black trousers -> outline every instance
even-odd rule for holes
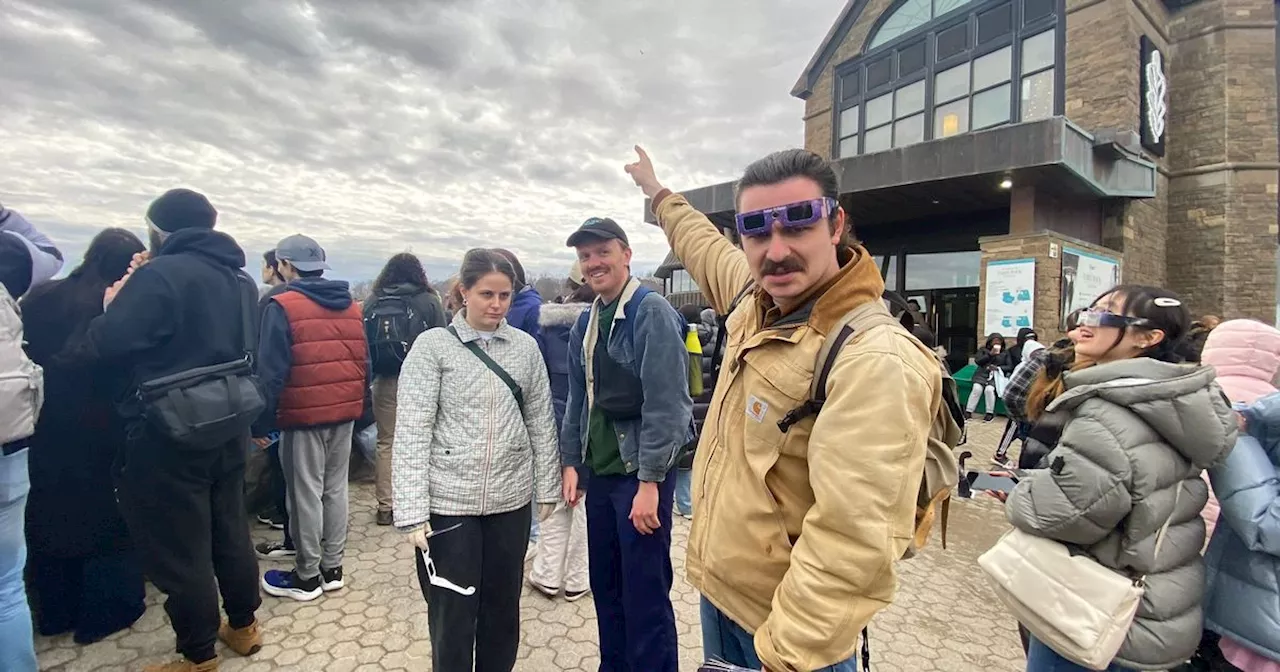
[[[289,516],[287,504],[287,486],[279,450],[281,441],[277,441],[269,446],[269,476],[274,504],[283,521],[284,547],[292,549],[294,546],[290,531]]]
[[[438,672],[511,672],[516,661],[520,636],[520,598],[523,580],[524,557],[528,546],[531,522],[531,507],[527,506],[512,512],[487,516],[465,517],[432,515],[431,526],[438,531],[460,523],[462,527],[429,539],[430,553],[437,575],[463,588],[474,587],[476,592],[468,597],[451,590],[431,585],[421,552],[415,552],[420,587],[428,604],[429,631],[432,644],[433,669]]]
[[[202,662],[213,658],[220,619],[217,600],[220,591],[230,625],[241,628],[253,622],[260,600],[258,584],[258,565],[250,538],[243,483],[248,437],[213,449],[195,450],[157,438],[146,430],[133,432],[117,467],[117,497],[146,575],[168,597],[165,606],[177,638],[179,652],[191,661]]]
[[[129,628],[145,611],[145,591],[143,574],[134,551],[128,550],[73,557],[61,557],[32,553],[28,559],[28,573],[32,590],[30,596],[36,612],[36,625],[43,636],[52,636],[74,630],[76,643],[86,644],[98,641],[118,631]]]

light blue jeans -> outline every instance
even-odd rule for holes
[[[1026,672],[1090,672],[1091,668],[1084,667],[1066,659],[1038,640],[1033,635],[1029,637]],[[1122,667],[1113,663],[1102,672],[1133,672],[1128,668]]]
[[[681,515],[688,516],[692,514],[691,478],[692,470],[676,469],[676,475],[675,508],[677,513]]]
[[[22,450],[11,455],[0,457],[0,669],[9,672],[36,672],[37,666],[34,650],[32,618],[26,594],[23,575],[26,559],[26,549],[24,523],[25,508],[29,491],[28,450]]]
[[[701,601],[700,610],[704,655],[707,660],[716,659],[739,666],[757,670],[761,669],[762,665],[755,652],[753,635],[734,622],[717,609],[704,597]],[[858,672],[857,655],[855,657],[828,667],[822,668],[814,672]]]

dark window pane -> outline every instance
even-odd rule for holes
[[[916,72],[925,68],[925,41],[920,41],[899,50],[899,76],[902,77]]]
[[[892,62],[891,57],[885,57],[867,66],[866,81],[866,86],[867,90],[871,90],[889,82],[892,77]]]
[[[968,23],[965,22],[947,29],[938,33],[936,39],[936,58],[940,61],[963,52],[968,46]]]
[[[840,88],[842,100],[847,100],[856,96],[860,90],[860,70],[855,70],[842,76]]]
[[[926,289],[978,286],[981,266],[981,252],[975,251],[921,254],[908,254],[906,258],[906,291]]]
[[[1010,121],[1011,91],[1011,85],[1007,83],[1001,86],[973,95],[972,124],[973,129],[980,129]]]
[[[978,28],[977,43],[982,44],[1012,32],[1012,4],[1005,4],[978,15]]]
[[[1023,19],[1025,24],[1047,16],[1053,12],[1055,0],[1024,0],[1023,5]]]

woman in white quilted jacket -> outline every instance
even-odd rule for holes
[[[507,324],[516,273],[508,260],[495,252],[477,248],[466,253],[458,279],[462,305],[449,327],[432,329],[419,337],[405,361],[400,375],[392,473],[395,525],[412,540],[421,589],[427,601],[434,670],[510,671],[515,664],[520,634],[519,606],[523,567],[533,511],[544,520],[560,498],[560,470],[551,394],[545,364],[535,339]]]

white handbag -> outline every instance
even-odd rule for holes
[[[1068,660],[1094,670],[1104,670],[1111,664],[1127,637],[1145,590],[1145,576],[1126,576],[1100,564],[1090,556],[1082,553],[1073,554],[1064,544],[1015,529],[1007,533],[988,551],[978,558],[978,563],[989,578],[994,591],[1023,626],[1040,641]],[[1155,548],[1157,558],[1172,520],[1172,514],[1158,533]],[[1179,484],[1174,503],[1175,513],[1182,488]]]

